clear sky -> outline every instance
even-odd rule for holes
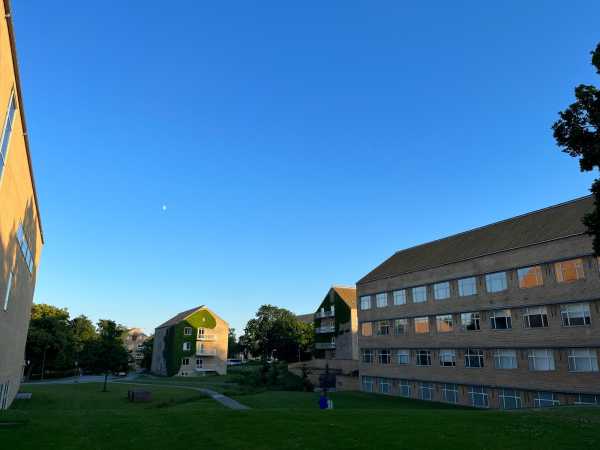
[[[555,148],[550,128],[558,113],[572,101],[575,84],[598,82],[588,54],[600,39],[600,1],[414,2],[382,1],[222,2],[174,1],[35,2],[12,0],[26,112],[46,243],[39,270],[35,301],[68,307],[71,313],[106,318],[149,330],[178,312],[200,304],[207,304],[239,331],[262,303],[278,304],[300,314],[313,311],[332,284],[353,284],[396,250],[587,194],[592,177],[579,172],[577,162]]]

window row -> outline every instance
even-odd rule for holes
[[[459,385],[451,383],[438,383],[424,382],[402,379],[361,376],[361,390],[367,392],[375,392],[429,401],[439,401],[454,404],[466,404],[479,408],[489,408],[491,398],[500,409],[519,409],[530,405],[537,408],[560,406],[562,396],[563,402],[581,405],[600,405],[600,395],[592,394],[574,394],[570,395],[544,391],[531,392],[504,388],[492,389],[479,385]]]
[[[493,368],[498,369],[519,369],[519,358],[518,351],[513,349],[498,349],[487,354],[482,349],[468,348],[466,350],[444,349],[437,351],[437,365],[444,367],[455,367],[461,359],[465,368],[482,368],[486,366],[486,360],[493,360]],[[432,366],[434,359],[434,351],[425,349],[416,350],[400,349],[373,349],[367,348],[361,350],[361,360],[363,364],[396,365],[408,365],[412,363],[417,366]],[[566,351],[569,372],[599,372],[597,349],[582,348],[573,348]],[[532,349],[522,352],[522,359],[526,359],[528,369],[532,371],[556,371],[555,356],[555,351],[551,349]]]
[[[455,315],[449,314],[409,318],[390,319],[361,323],[361,336],[367,336],[404,335],[408,334],[411,327],[410,320],[415,334],[425,334],[431,331],[431,318],[438,333],[452,332],[459,326],[462,331],[480,331],[482,326],[483,314],[479,312],[466,312]],[[562,327],[587,326],[591,325],[591,312],[589,303],[574,303],[570,304],[560,305],[560,319]],[[547,306],[521,308],[523,328],[549,328],[549,314]],[[513,316],[514,312],[510,309],[487,311],[490,328],[496,330],[505,330],[513,328]]]
[[[428,293],[436,300],[447,300],[454,295],[460,297],[475,296],[478,292],[478,277],[473,276],[450,281],[445,281],[432,284],[402,289],[391,292],[393,305],[407,305],[409,294],[413,303],[423,303],[428,301]],[[556,282],[561,283],[573,282],[585,278],[583,263],[581,258],[558,262],[552,265]],[[542,286],[544,282],[542,266],[538,265],[515,269],[519,289],[527,289]],[[495,293],[504,291],[508,289],[508,278],[509,270],[486,274],[481,279],[487,293]],[[383,292],[375,295],[375,307],[380,308],[389,306],[389,292]],[[372,295],[360,296],[360,310],[372,309]]]
[[[21,223],[17,231],[17,239],[20,250],[29,271],[31,273],[33,272],[34,264],[34,256],[30,246],[31,239],[27,235],[24,230]]]

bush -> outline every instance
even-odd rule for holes
[[[231,375],[233,380],[244,386],[251,386],[257,388],[266,388],[274,390],[297,391],[312,391],[313,387],[307,377],[300,377],[288,371],[286,362],[274,362],[270,364],[265,363],[260,366],[245,368]]]

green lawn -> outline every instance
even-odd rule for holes
[[[390,448],[411,449],[561,449],[600,449],[600,409],[568,407],[542,411],[499,412],[456,408],[438,404],[360,393],[336,393],[331,395],[336,409],[329,411],[317,410],[317,394],[293,392],[266,392],[235,396],[239,400],[254,409],[245,412],[230,411],[195,391],[170,387],[166,384],[147,387],[153,393],[153,402],[144,404],[131,404],[126,401],[127,386],[111,383],[109,393],[101,393],[101,384],[23,386],[22,391],[34,393],[32,400],[16,401],[11,410],[0,413],[0,422],[17,422],[12,426],[0,426],[1,449],[50,449],[71,450],[117,449],[171,450],[195,448],[232,449],[368,449]]]

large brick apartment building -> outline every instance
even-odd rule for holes
[[[581,218],[593,208],[593,199],[588,196],[398,252],[357,282],[359,302],[359,335],[361,388],[366,391],[482,407],[511,409],[525,407],[542,407],[560,404],[600,404],[600,373],[598,369],[598,355],[600,347],[600,264],[592,252],[591,238],[586,233]]]

